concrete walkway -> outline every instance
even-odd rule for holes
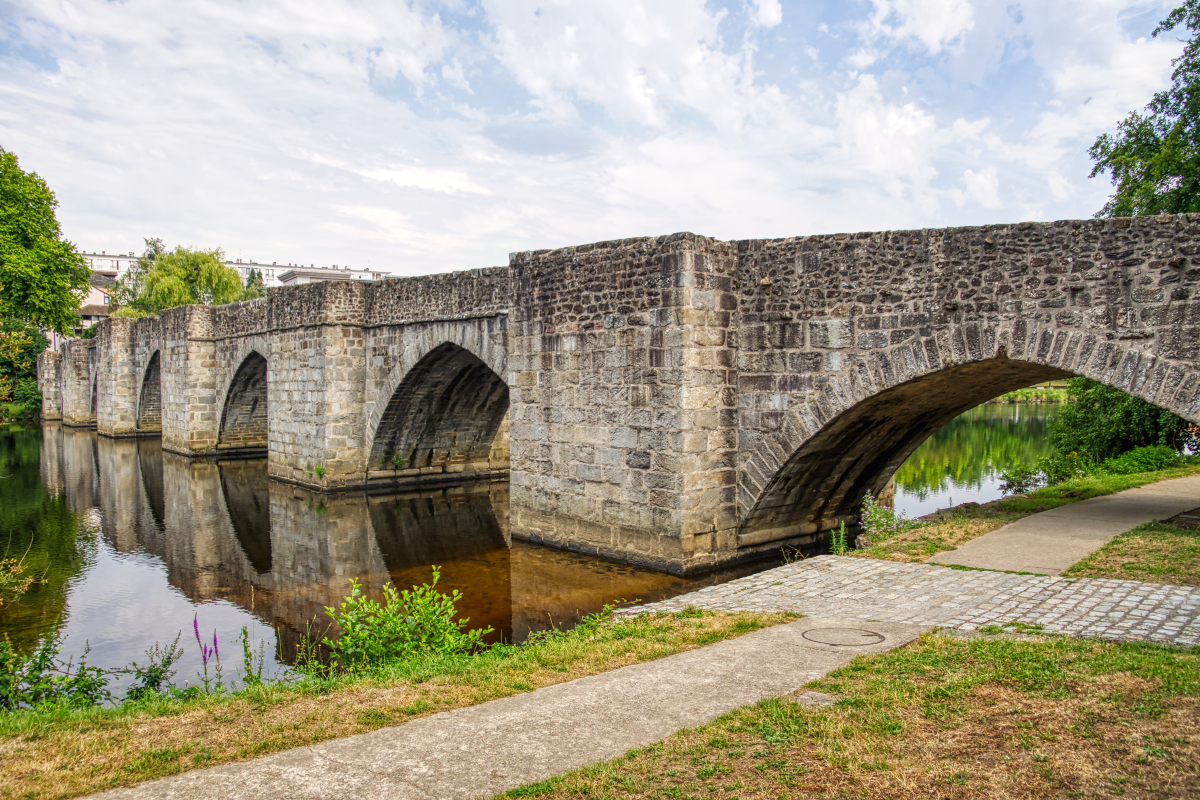
[[[1166,519],[1200,506],[1200,474],[1155,483],[1109,495],[1076,502],[1024,518],[965,543],[955,550],[938,553],[930,559],[930,563],[950,564],[997,570],[1008,570],[1053,575],[1061,573],[1120,534],[1147,522]]]
[[[371,732],[292,750],[246,762],[214,767],[94,796],[114,800],[177,798],[181,800],[234,800],[260,798],[429,800],[485,797],[613,757],[660,740],[681,729],[698,726],[738,707],[788,693],[848,662],[856,655],[882,652],[911,641],[931,626],[862,623],[858,621],[804,619],[680,654]]]

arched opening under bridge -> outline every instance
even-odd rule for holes
[[[265,450],[268,442],[268,388],[267,361],[261,354],[252,351],[243,360],[230,383],[223,406],[217,446],[221,449],[242,449]]]
[[[460,346],[447,342],[433,349],[417,362],[397,386],[382,414],[372,442],[369,465],[371,470],[392,470],[399,474],[470,473],[489,473],[508,469],[507,415],[509,404],[509,390],[504,380],[479,358]]]
[[[896,471],[922,442],[960,414],[1003,393],[1050,380],[1074,377],[1071,372],[1030,362],[999,358],[956,366],[930,373],[872,395],[825,422],[816,433],[798,446],[783,462],[743,518],[739,538],[739,546],[763,544],[801,536],[812,536],[836,528],[840,523],[855,524],[866,492],[878,495]]]
[[[152,433],[161,432],[161,381],[160,354],[157,350],[152,356],[145,370],[139,395],[137,413],[137,428],[139,432]]]

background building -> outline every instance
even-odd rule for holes
[[[226,265],[237,270],[244,284],[251,270],[257,270],[262,274],[264,285],[268,287],[306,283],[329,280],[380,280],[390,274],[382,271],[356,270],[335,265],[328,267],[304,266],[297,264],[266,264],[238,259],[234,261],[226,261]]]

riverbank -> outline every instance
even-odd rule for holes
[[[918,526],[893,534],[883,541],[872,542],[864,548],[847,552],[847,556],[911,563],[924,563],[937,553],[953,550],[967,542],[996,530],[1007,524],[1041,512],[1091,498],[1098,497],[1161,481],[1200,473],[1200,464],[1163,470],[1123,475],[1105,475],[1080,478],[980,505],[970,503],[922,517]],[[1091,575],[1091,577],[1129,577],[1125,575]]]
[[[625,619],[598,616],[569,631],[542,636],[523,646],[498,646],[476,655],[390,665],[363,676],[270,683],[231,694],[213,694],[186,701],[159,699],[116,707],[81,710],[54,708],[0,713],[0,798],[64,798],[140,782],[189,770],[253,757],[406,722],[413,719],[513,695],[693,649],[796,618],[791,614],[726,614],[685,610],[681,613]]]
[[[709,797],[774,798],[803,792],[803,797],[884,799],[915,798],[1055,798],[1069,796],[1185,797],[1200,792],[1200,740],[1193,721],[1200,712],[1200,650],[1039,636],[928,634],[907,647],[879,655],[864,656],[789,695],[742,708],[707,725],[675,734],[662,742],[615,759],[509,792],[506,796],[562,799],[582,797]]]

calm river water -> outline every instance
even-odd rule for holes
[[[109,668],[144,659],[145,648],[179,638],[186,652],[177,681],[193,677],[200,667],[192,620],[208,639],[216,631],[227,676],[242,659],[237,637],[245,626],[254,642],[264,644],[270,675],[285,670],[305,632],[320,633],[325,626],[323,607],[335,604],[356,577],[374,594],[389,580],[403,588],[429,580],[431,564],[441,565],[441,589],[462,591],[459,609],[476,626],[493,626],[492,640],[521,641],[533,631],[569,625],[607,603],[664,598],[770,566],[762,563],[688,580],[591,557],[511,541],[507,534],[507,483],[495,483],[386,496],[322,495],[267,479],[265,461],[194,461],[162,451],[157,440],[114,440],[56,425],[0,428],[0,559],[20,556],[40,579],[34,589],[0,607],[0,634],[25,651],[56,629],[63,637],[64,655],[78,655],[90,647],[89,662]],[[911,516],[969,500],[985,501],[1000,496],[997,470],[1044,454],[1044,425],[1054,406],[983,406],[959,417],[923,445],[898,473],[897,505]]]
[[[895,505],[897,510],[912,518],[966,502],[986,503],[1002,497],[1000,472],[1018,464],[1032,464],[1052,451],[1045,438],[1049,421],[1061,409],[1060,405],[995,404],[979,406],[957,417],[924,442],[897,471]]]

